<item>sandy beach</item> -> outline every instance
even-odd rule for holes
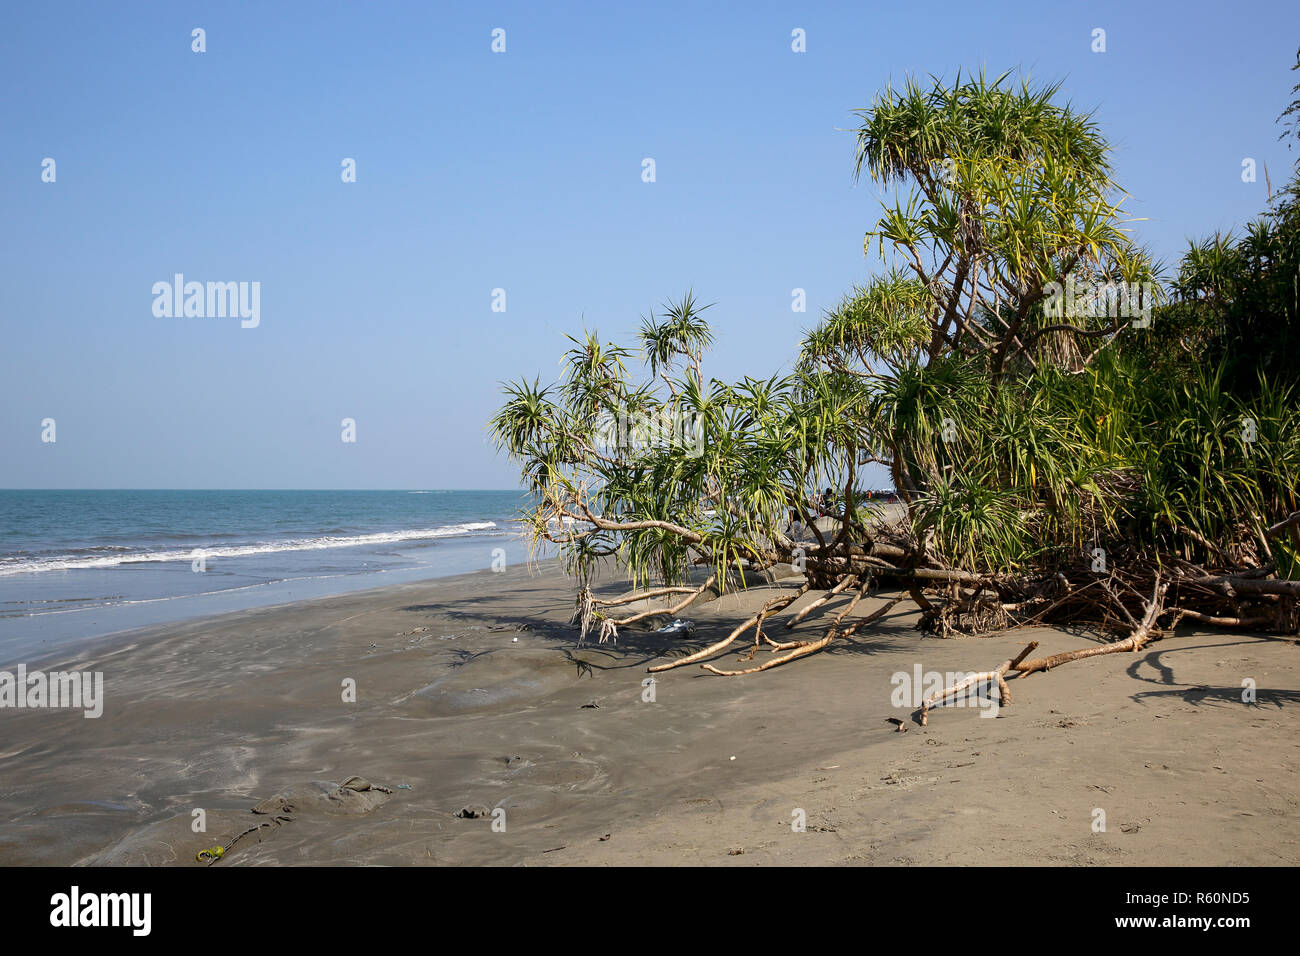
[[[558,885],[503,887],[496,867],[874,867],[867,924],[924,944],[1004,917],[1077,940],[1090,930],[1214,930],[1285,925],[1275,869],[1300,866],[1300,44],[1295,0],[1237,8],[1163,0],[1080,14],[1075,4],[614,5],[395,3],[207,4],[184,16],[158,4],[9,4],[0,20],[12,95],[0,99],[6,244],[0,414],[0,862],[19,888],[2,910],[14,928],[94,940],[176,934],[188,947],[317,934],[335,948],[430,937],[438,898],[504,900],[516,938],[556,922]],[[226,884],[157,868],[248,868]],[[452,868],[450,894],[428,880],[409,866]]]
[[[199,865],[194,854],[258,825],[217,864],[545,865],[1004,864],[1290,865],[1300,857],[1293,775],[1300,764],[1296,685],[1300,685],[1300,648],[1293,639],[1183,629],[1136,654],[1105,656],[1010,682],[1014,702],[989,720],[978,709],[944,708],[922,728],[891,702],[892,674],[989,669],[1035,639],[1046,654],[1090,645],[1091,635],[1025,629],[983,639],[936,639],[915,630],[916,609],[902,602],[878,623],[814,656],[762,674],[721,679],[692,665],[660,674],[648,689],[646,667],[716,640],[791,579],[691,607],[684,615],[699,625],[687,638],[624,629],[617,644],[577,644],[572,585],[553,562],[409,584],[148,629],[102,640],[76,655],[27,662],[30,669],[102,671],[105,691],[103,717],[88,720],[75,710],[5,710],[0,773],[0,864]],[[1241,702],[1246,677],[1257,683],[1257,703]],[[864,600],[855,614],[870,614],[887,596]],[[355,681],[356,703],[342,701],[348,679]],[[207,832],[194,832],[195,810],[202,810]],[[607,579],[602,593],[618,594],[624,584]]]

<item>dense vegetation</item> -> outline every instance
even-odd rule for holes
[[[1244,234],[1193,242],[1171,281],[1129,237],[1105,141],[1092,118],[1057,102],[1059,89],[981,75],[887,89],[858,116],[856,170],[894,192],[865,243],[888,267],[809,330],[792,373],[731,383],[705,378],[702,364],[713,339],[701,307],[690,294],[642,322],[638,354],[588,334],[572,341],[560,382],[512,384],[491,428],[497,441],[517,462],[538,503],[528,516],[535,540],[558,543],[580,583],[579,617],[605,639],[623,625],[675,613],[704,589],[731,587],[753,571],[788,562],[806,572],[802,590],[786,589],[720,643],[652,669],[665,669],[714,655],[750,628],[778,654],[750,671],[809,654],[874,620],[849,616],[872,582],[892,582],[922,608],[922,625],[948,635],[1032,622],[1071,622],[1127,633],[1134,648],[1184,619],[1294,633],[1300,544],[1300,428],[1296,326],[1300,180],[1294,180]],[[764,620],[811,589],[848,592],[856,595],[817,640],[778,642],[763,633]],[[612,604],[593,598],[586,584],[597,561],[612,557],[670,607],[617,618]],[[882,525],[855,494],[864,463],[886,467],[907,510],[903,522]],[[830,523],[814,523],[809,496],[830,484],[842,506]],[[1060,664],[1051,660],[1013,662],[1023,672]],[[791,515],[814,539],[801,544],[792,535]],[[710,569],[706,581],[690,575],[697,564]]]

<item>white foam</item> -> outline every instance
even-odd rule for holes
[[[496,529],[498,525],[491,521],[480,521],[432,528],[345,536],[327,536],[238,545],[190,548],[182,550],[149,551],[91,557],[77,556],[21,561],[17,563],[0,567],[0,576],[47,571],[111,567],[136,563],[189,562],[200,555],[209,560],[281,552],[316,550],[460,536]]]

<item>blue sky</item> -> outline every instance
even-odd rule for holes
[[[1290,98],[1300,15],[1294,2],[862,4],[428,4],[354,1],[330,3],[6,4],[0,15],[0,191],[5,253],[0,259],[0,488],[513,488],[516,474],[484,440],[502,378],[554,378],[566,333],[587,325],[628,343],[642,314],[691,287],[708,303],[718,342],[705,372],[723,378],[774,373],[794,356],[804,327],[880,265],[862,255],[862,235],[877,219],[877,190],[852,181],[852,112],[904,74],[1021,68],[1036,79],[1064,81],[1063,97],[1098,112],[1141,240],[1172,263],[1188,237],[1243,224],[1264,207],[1264,163],[1277,186],[1295,161],[1273,122]],[[152,286],[180,272],[189,280],[261,282],[260,326],[241,329],[239,319],[155,317]],[[1241,182],[1242,158],[1258,160],[1259,181]],[[807,289],[808,312],[791,312],[791,289]],[[341,419],[356,420],[357,442],[341,442]],[[355,158],[357,182],[341,182],[340,163]],[[1092,30],[1106,29],[1106,53],[1092,53]],[[506,53],[492,53],[492,29],[506,30]],[[791,52],[792,29],[806,31],[806,53]],[[206,53],[191,51],[193,28],[206,30]],[[493,288],[506,289],[506,312],[491,311]],[[642,182],[642,158],[655,159],[657,181]],[[44,418],[55,419],[57,442],[41,442]],[[41,182],[44,158],[56,160],[56,182]]]

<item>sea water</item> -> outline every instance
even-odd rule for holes
[[[0,490],[0,664],[41,651],[71,648],[76,642],[131,628],[429,578],[524,561],[529,553],[516,517],[526,501],[519,491],[270,491]]]

